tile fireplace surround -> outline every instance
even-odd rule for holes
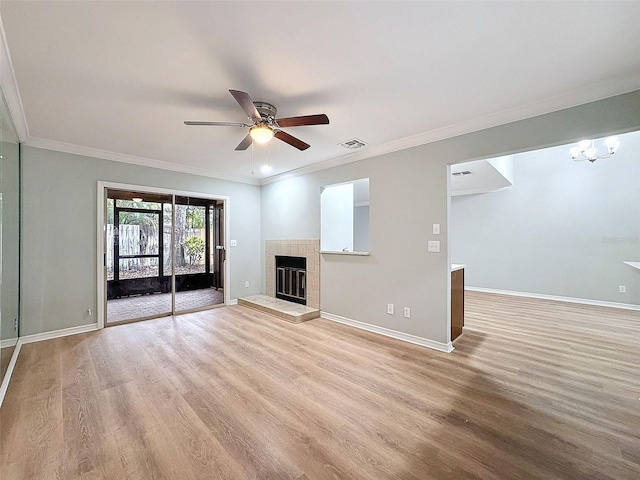
[[[266,240],[265,260],[266,284],[266,293],[268,296],[275,297],[275,255],[286,256],[302,257],[306,258],[307,297],[306,302],[306,306],[316,309],[320,309],[320,262],[319,251],[320,243],[319,239],[300,239],[296,240]]]

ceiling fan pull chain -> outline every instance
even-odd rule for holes
[[[251,175],[254,175],[254,145],[252,141],[251,146]]]

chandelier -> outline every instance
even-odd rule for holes
[[[583,140],[578,143],[578,145],[570,149],[571,158],[576,161],[580,161],[587,160],[594,163],[596,160],[610,157],[615,154],[619,146],[618,138],[614,136],[615,137],[607,137],[603,142],[606,149],[606,153],[599,153],[595,140]]]

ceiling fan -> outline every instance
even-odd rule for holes
[[[248,93],[236,90],[229,91],[247,115],[250,123],[191,121],[185,121],[184,125],[215,126],[229,126],[246,127],[251,130],[234,150],[245,150],[255,141],[259,143],[266,143],[275,137],[302,151],[308,149],[310,145],[291,135],[281,130],[282,127],[289,127],[313,125],[330,124],[327,115],[323,114],[280,118],[276,118],[277,108],[271,104],[264,102],[254,102]]]

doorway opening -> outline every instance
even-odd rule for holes
[[[552,310],[563,306],[549,301],[640,310],[640,239],[638,235],[640,167],[637,154],[640,148],[640,130],[617,135],[538,149],[506,156],[451,165],[449,216],[449,235],[451,260],[468,266],[464,270],[465,292],[473,292],[468,298],[477,299],[494,295],[508,295],[531,299],[531,305]]]
[[[105,325],[112,325],[213,308],[224,304],[225,270],[225,232],[224,199],[206,198],[198,195],[144,191],[136,189],[104,188],[105,211],[104,234],[104,269]]]

